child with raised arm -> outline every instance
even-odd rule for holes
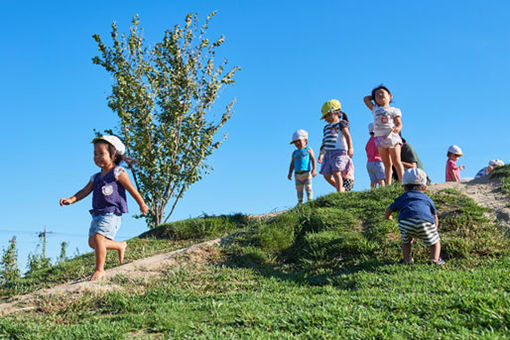
[[[392,99],[392,94],[386,87],[381,85],[373,89],[371,95],[364,97],[364,103],[372,112],[374,119],[374,132],[375,142],[385,167],[385,172],[386,184],[390,186],[392,179],[392,164],[395,168],[400,182],[401,182],[404,169],[401,159],[401,149],[402,141],[398,133],[402,130],[401,113],[400,109],[390,106]]]
[[[297,149],[293,152],[289,168],[288,179],[291,180],[294,171],[295,183],[298,199],[298,203],[300,204],[304,202],[303,193],[303,189],[307,192],[307,200],[311,201],[313,198],[312,181],[312,177],[316,177],[316,162],[313,150],[307,146],[308,140],[308,132],[302,129],[298,129],[293,135],[290,144],[294,144]]]
[[[446,182],[454,181],[455,182],[461,182],[460,170],[464,170],[466,168],[462,165],[457,167],[457,161],[463,154],[461,148],[456,145],[451,145],[448,149],[447,156],[448,158],[445,171],[445,177]]]
[[[401,233],[403,258],[401,264],[415,264],[411,256],[411,248],[414,238],[420,239],[428,246],[430,251],[431,263],[438,265],[442,265],[446,262],[440,258],[440,252],[441,248],[439,235],[437,230],[438,224],[438,218],[436,209],[434,203],[424,192],[427,188],[427,176],[425,172],[418,168],[412,168],[405,171],[402,182],[404,187],[405,193],[398,197],[388,208],[385,214],[385,218],[393,221],[392,212],[399,212],[399,229]]]
[[[121,224],[121,215],[128,212],[125,190],[127,190],[139,205],[142,214],[146,214],[149,210],[143,199],[131,182],[125,169],[119,166],[125,152],[125,146],[117,136],[103,136],[93,140],[94,146],[94,162],[102,171],[92,176],[86,186],[70,198],[62,198],[59,202],[61,206],[72,204],[86,197],[93,191],[92,207],[91,211],[92,219],[89,231],[88,245],[95,250],[95,272],[89,277],[90,281],[101,279],[105,274],[104,268],[107,250],[117,250],[119,257],[119,262],[122,264],[127,243],[113,240]]]
[[[380,188],[385,186],[385,170],[384,165],[378,151],[377,147],[375,143],[374,132],[374,124],[370,123],[368,126],[370,137],[367,143],[365,148],[367,156],[367,171],[369,175],[371,184],[371,189],[376,189],[378,184]]]
[[[325,119],[327,123],[323,130],[323,139],[318,160],[318,162],[322,164],[320,172],[328,182],[335,188],[337,192],[341,192],[345,191],[343,184],[342,174],[346,174],[350,168],[350,162],[352,162],[353,148],[351,137],[349,131],[349,123],[347,115],[341,111],[341,103],[335,99],[325,102],[321,109],[322,115],[321,119]]]

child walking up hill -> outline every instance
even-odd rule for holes
[[[91,177],[86,186],[70,198],[62,198],[59,202],[60,206],[72,204],[83,199],[93,192],[92,204],[94,208],[90,210],[92,220],[89,231],[88,245],[95,250],[95,271],[88,280],[97,280],[102,278],[105,274],[104,268],[107,250],[117,250],[119,257],[119,262],[122,264],[127,243],[113,240],[120,226],[122,213],[128,213],[125,190],[127,190],[139,205],[142,214],[146,214],[149,209],[140,194],[132,184],[125,169],[119,166],[125,152],[125,146],[117,136],[104,136],[93,139],[94,147],[94,162],[102,170]]]
[[[403,264],[415,264],[411,256],[411,247],[415,237],[421,240],[430,248],[431,263],[441,265],[445,263],[440,257],[440,252],[441,248],[439,235],[437,230],[438,224],[438,218],[436,209],[433,202],[424,192],[427,187],[427,176],[425,172],[418,168],[412,168],[405,171],[403,178],[403,182],[405,193],[398,197],[388,208],[385,214],[385,218],[393,221],[392,212],[399,212],[399,228],[402,238]]]
[[[347,115],[341,111],[341,104],[338,100],[333,99],[326,102],[322,107],[322,115],[321,119],[325,119],[327,123],[323,130],[323,139],[320,151],[318,162],[322,164],[320,172],[329,183],[339,192],[344,192],[342,173],[348,173],[352,161],[353,151],[353,147],[351,138],[348,127],[349,123]]]
[[[447,156],[448,158],[446,166],[446,171],[445,178],[446,182],[461,182],[460,170],[464,170],[466,168],[462,165],[457,167],[457,161],[463,154],[461,148],[456,145],[451,145],[448,149]]]

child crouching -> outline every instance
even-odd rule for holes
[[[405,171],[403,177],[403,184],[405,193],[398,197],[388,208],[385,214],[385,219],[392,220],[392,212],[399,212],[399,228],[402,238],[403,264],[414,264],[411,254],[411,246],[415,238],[422,240],[430,248],[431,263],[442,266],[445,262],[440,257],[440,252],[441,248],[439,235],[437,230],[438,222],[437,211],[433,202],[424,192],[427,188],[426,184],[427,180],[427,176],[425,172],[418,168],[412,168]]]

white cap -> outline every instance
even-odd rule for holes
[[[489,161],[489,166],[495,167],[498,166],[503,166],[505,164],[502,160],[496,159]]]
[[[462,156],[463,154],[462,150],[459,146],[455,145],[451,145],[448,149],[448,152],[457,155]]]
[[[372,122],[368,124],[368,128],[369,132],[370,133],[374,132],[374,123]]]
[[[119,138],[115,136],[111,135],[105,135],[107,136],[103,136],[95,138],[94,138],[92,142],[94,143],[100,140],[106,141],[106,142],[110,144],[114,147],[118,154],[123,155],[125,154],[125,146]]]
[[[403,185],[415,184],[418,185],[426,185],[427,181],[427,177],[426,173],[422,169],[416,168],[410,168],[405,171],[403,175],[402,181]]]
[[[308,132],[302,129],[300,129],[293,133],[292,139],[290,143],[291,144],[298,140],[303,139],[308,139]]]

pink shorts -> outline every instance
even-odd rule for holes
[[[375,139],[375,145],[378,147],[389,148],[393,148],[397,146],[398,145],[402,145],[403,143],[401,137],[397,134],[392,132],[387,136],[376,136]]]

